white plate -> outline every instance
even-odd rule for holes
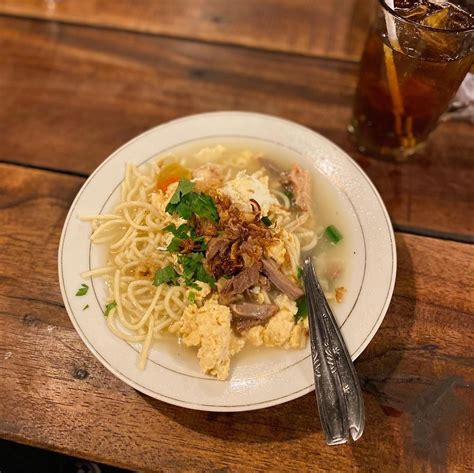
[[[82,282],[79,273],[99,265],[103,258],[100,248],[92,247],[89,240],[90,226],[78,219],[78,215],[102,213],[116,202],[126,163],[142,164],[171,149],[183,149],[203,140],[214,143],[254,144],[287,156],[292,161],[297,160],[316,173],[321,187],[329,187],[350,229],[350,256],[344,284],[349,289],[344,303],[335,307],[336,315],[353,360],[363,351],[377,331],[389,306],[396,275],[396,254],[393,231],[386,209],[376,189],[361,168],[343,151],[325,138],[307,128],[279,118],[252,113],[236,112],[218,112],[185,117],[157,127],[144,133],[123,146],[102,163],[88,179],[73,202],[64,226],[59,249],[59,280],[66,309],[75,328],[86,345],[102,364],[116,376],[139,391],[166,402],[188,408],[211,411],[243,411],[273,406],[299,397],[313,390],[314,386],[309,346],[305,350],[246,349],[232,361],[231,378],[227,381],[219,381],[200,373],[195,353],[169,340],[155,346],[144,372],[137,368],[137,348],[115,337],[107,328],[101,309],[104,305],[105,289],[100,280],[90,281],[91,289],[86,296],[76,298],[75,293]],[[83,310],[84,304],[89,304],[89,309]]]

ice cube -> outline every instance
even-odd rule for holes
[[[430,14],[425,17],[421,22],[423,25],[435,28],[444,29],[449,17],[449,8],[444,8],[440,10]]]
[[[397,13],[404,18],[414,21],[418,22],[423,19],[429,10],[428,6],[424,4],[419,4],[412,8],[401,8],[397,9]]]
[[[415,8],[422,3],[423,3],[423,0],[395,0],[394,2],[394,6],[396,10],[401,9],[407,10]]]
[[[450,14],[447,26],[448,29],[466,29],[474,26],[474,16],[464,12],[459,11],[455,11]]]
[[[427,3],[432,6],[442,8],[448,8],[452,5],[451,4],[449,0],[423,0]]]
[[[422,24],[430,27],[449,30],[468,28],[474,26],[474,15],[468,11],[474,9],[466,4],[466,11],[460,6],[446,0],[423,0],[429,2],[431,8],[428,16],[423,20]]]

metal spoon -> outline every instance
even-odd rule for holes
[[[304,259],[303,276],[308,308],[309,327],[316,395],[319,413],[327,444],[334,445],[346,443],[351,437],[354,442],[360,438],[363,432],[365,420],[365,410],[358,377],[335,319],[318,280],[311,256]]]

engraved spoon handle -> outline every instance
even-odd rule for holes
[[[315,273],[312,257],[306,257],[304,261],[303,276],[308,307],[309,327],[316,395],[321,422],[328,445],[335,445],[347,442],[349,438],[356,440],[363,434],[365,413],[363,399],[357,374],[331,309],[326,299]]]

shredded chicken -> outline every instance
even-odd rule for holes
[[[193,170],[192,175],[195,185],[196,190],[200,192],[205,192],[212,188],[221,187],[223,180],[223,166],[213,163],[209,163]]]
[[[310,175],[308,171],[304,171],[299,165],[295,164],[292,167],[290,172],[281,174],[281,181],[284,186],[289,188],[293,193],[295,205],[304,211],[308,211],[310,207]]]
[[[230,307],[232,314],[232,324],[237,331],[241,332],[257,325],[264,325],[278,310],[278,306],[274,304],[239,303],[241,304],[232,304]]]
[[[248,289],[258,284],[260,276],[261,265],[256,264],[248,268],[245,269],[235,276],[232,277],[225,282],[220,292],[220,299],[224,302],[233,300],[236,296],[240,296]]]
[[[295,300],[304,295],[303,290],[280,271],[276,263],[271,260],[267,258],[263,260],[263,272],[278,289],[285,294],[291,298]]]
[[[229,239],[224,237],[217,237],[209,240],[206,255],[207,260],[211,260],[218,255],[223,256],[233,242]]]

